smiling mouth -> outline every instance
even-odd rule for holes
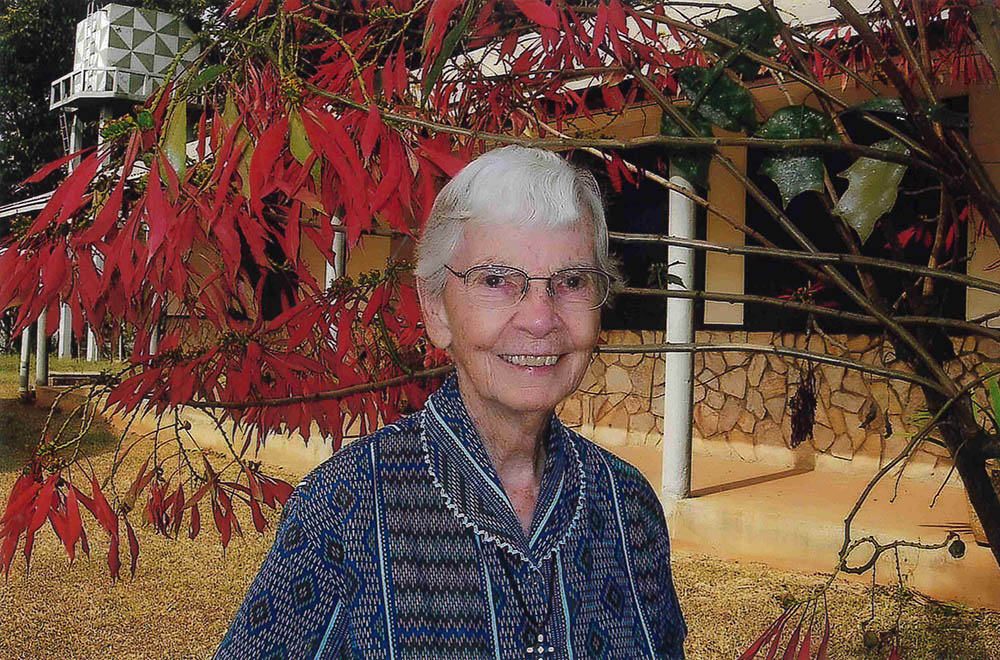
[[[499,357],[508,363],[520,366],[536,367],[541,366],[553,366],[558,360],[560,355],[511,355],[501,354]]]

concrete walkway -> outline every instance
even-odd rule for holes
[[[844,521],[868,482],[869,476],[799,468],[770,469],[763,465],[696,455],[692,468],[694,497],[679,502],[669,521],[674,548],[744,561],[759,561],[777,567],[804,572],[831,573],[844,538]],[[958,532],[966,545],[966,556],[956,560],[945,550],[900,549],[900,567],[907,587],[936,599],[959,602],[971,606],[1000,610],[1000,570],[989,548],[978,546],[972,538],[967,499],[954,474],[930,508],[941,481],[901,479],[894,499],[894,475],[887,475],[874,489],[853,522],[851,532],[853,540],[872,535],[882,544],[901,539],[935,545],[945,539],[949,529]],[[877,565],[877,581],[886,585],[897,582],[895,555],[890,551],[883,554]],[[871,557],[872,546],[866,544],[852,552],[850,565],[861,565]],[[870,573],[860,579],[870,581]]]

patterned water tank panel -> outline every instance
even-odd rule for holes
[[[118,91],[130,94],[140,94],[143,80],[150,76],[159,78],[165,75],[174,58],[194,35],[190,29],[177,17],[168,13],[113,4],[109,4],[85,18],[77,27],[74,70],[91,69],[117,69]],[[201,49],[196,45],[184,52],[180,62],[181,69],[193,62]]]

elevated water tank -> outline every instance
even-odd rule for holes
[[[182,51],[195,34],[173,14],[110,3],[94,11],[77,25],[73,71],[51,83],[50,109],[108,104],[113,99],[141,102],[161,83],[175,57]],[[181,57],[178,66],[184,69],[196,59],[200,51],[199,44],[189,47]]]

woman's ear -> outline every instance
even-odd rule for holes
[[[428,337],[435,346],[442,350],[448,350],[452,341],[452,334],[444,302],[444,293],[428,293],[427,288],[427,281],[418,277],[417,284],[417,291],[421,310]]]

